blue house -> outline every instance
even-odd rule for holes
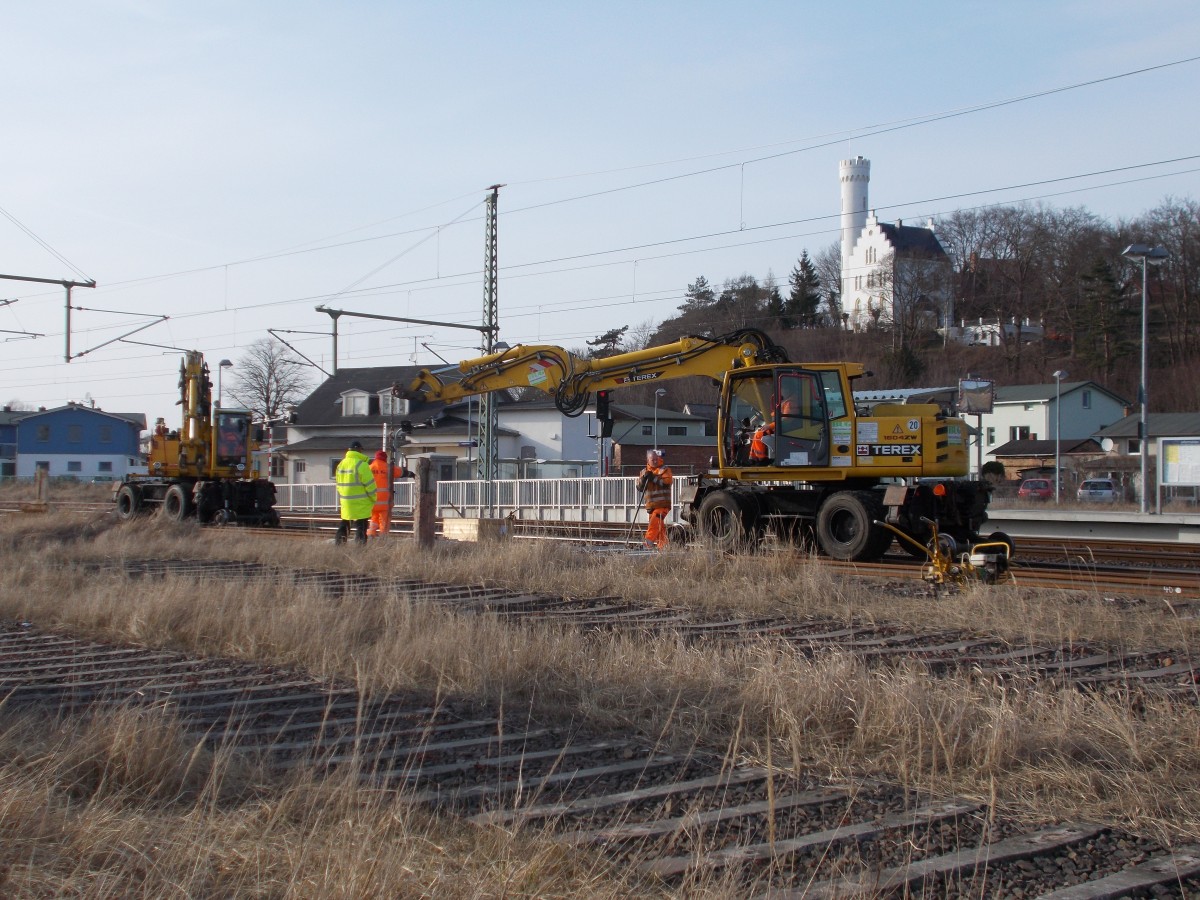
[[[126,414],[111,413],[74,403],[55,409],[21,413],[15,424],[16,438],[16,477],[31,478],[39,468],[52,477],[72,477],[80,479],[120,479],[132,468],[143,464],[138,441],[146,425],[145,415],[140,413]]]

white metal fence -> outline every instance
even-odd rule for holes
[[[440,481],[437,486],[437,512],[443,518],[502,518],[510,516],[528,520],[628,523],[641,507],[641,497],[634,477],[591,478],[533,479],[482,481]],[[300,512],[337,512],[338,502],[334,483],[317,484],[276,484],[276,509]],[[408,480],[396,484],[395,510],[401,514],[411,514],[415,498],[415,485]],[[679,522],[677,491],[684,482],[681,477],[673,483],[673,509],[668,522]]]

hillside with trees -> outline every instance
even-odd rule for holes
[[[690,283],[676,313],[654,327],[617,328],[588,343],[596,356],[672,341],[685,334],[721,334],[748,326],[764,330],[787,349],[793,361],[860,360],[876,375],[863,388],[950,386],[969,374],[995,380],[998,384],[1051,383],[1055,369],[1069,370],[1071,380],[1093,380],[1133,403],[1137,395],[1141,349],[1142,264],[1121,255],[1134,242],[1164,248],[1170,259],[1148,270],[1149,390],[1153,412],[1200,411],[1200,204],[1191,199],[1169,199],[1134,220],[1108,222],[1081,207],[1007,206],[958,211],[935,221],[935,231],[951,261],[953,324],[995,321],[1040,325],[1045,336],[1038,341],[1002,333],[999,347],[971,347],[948,339],[918,318],[878,322],[860,332],[848,331],[840,302],[840,249],[837,243],[800,254],[783,287],[772,274],[727,276],[717,287],[703,274]],[[678,409],[686,402],[713,402],[711,385],[682,383],[671,386],[669,406]],[[638,389],[630,389],[630,401],[639,402]],[[892,285],[898,299],[904,285]]]

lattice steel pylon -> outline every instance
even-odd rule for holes
[[[483,314],[483,326],[484,354],[490,354],[494,352],[498,328],[498,301],[497,278],[498,233],[497,216],[498,192],[503,185],[497,184],[488,188],[491,192],[486,202],[486,217]],[[485,393],[481,396],[480,415],[481,433],[478,474],[481,480],[492,481],[498,477],[498,421],[496,397],[491,393]]]

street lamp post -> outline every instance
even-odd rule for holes
[[[223,372],[226,368],[230,368],[234,365],[232,361],[228,359],[221,359],[218,365],[218,384],[217,407],[220,408],[222,401],[222,376]]]
[[[1140,500],[1140,512],[1145,515],[1148,511],[1148,468],[1147,464],[1148,420],[1148,369],[1147,364],[1148,354],[1147,265],[1159,265],[1167,259],[1169,254],[1162,247],[1153,247],[1143,244],[1132,244],[1121,253],[1127,259],[1140,259],[1142,263],[1141,318],[1141,364],[1138,400],[1140,408],[1139,435],[1140,477],[1141,481]]]
[[[1057,370],[1052,373],[1056,383],[1055,432],[1055,503],[1058,504],[1060,500],[1061,463],[1061,380],[1069,375],[1065,370]]]
[[[658,447],[658,432],[657,428],[658,406],[659,399],[667,393],[663,387],[655,390],[654,414],[653,435],[652,445],[656,448]]]

